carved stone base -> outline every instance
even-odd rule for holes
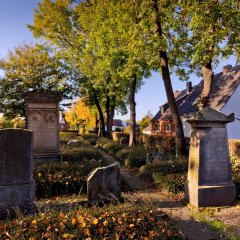
[[[42,162],[44,163],[59,162],[61,161],[61,156],[60,152],[58,153],[48,153],[34,154],[33,159],[34,157],[34,162],[38,163]]]
[[[222,206],[228,206],[232,205],[235,200],[236,194],[235,184],[231,183],[222,185],[208,186],[197,186],[193,184],[187,183],[189,184],[185,184],[185,197],[189,202],[192,205],[196,207],[201,207]]]
[[[14,217],[19,210],[22,214],[28,214],[33,213],[35,205],[34,203],[35,193],[35,183],[33,182],[29,184],[16,185],[4,186],[0,186],[0,219],[5,219],[9,217]]]

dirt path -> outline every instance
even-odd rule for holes
[[[122,176],[126,182],[134,191],[129,193],[125,193],[125,196],[129,199],[136,202],[137,204],[146,203],[151,204],[154,209],[158,208],[169,215],[175,223],[177,228],[181,231],[183,235],[186,239],[195,240],[211,240],[215,239],[218,240],[223,239],[227,239],[221,233],[212,229],[205,223],[198,221],[196,217],[195,219],[191,210],[184,201],[175,199],[162,191],[156,190],[151,184],[143,182],[139,177],[133,174],[126,169],[121,167],[120,171]],[[233,224],[234,230],[240,233],[240,208],[228,207],[230,208],[218,208],[217,217],[225,224]],[[105,159],[109,161],[109,163],[112,163],[116,160],[103,151],[104,150],[99,149],[99,151]],[[232,221],[233,216],[234,220]],[[234,216],[232,215],[234,212]]]

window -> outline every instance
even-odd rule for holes
[[[164,125],[164,133],[170,133],[171,131],[171,123],[167,122],[165,122]]]

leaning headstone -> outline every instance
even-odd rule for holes
[[[3,219],[7,217],[15,216],[15,210],[17,209],[24,213],[32,213],[34,205],[34,200],[35,188],[33,178],[33,165],[32,150],[33,134],[31,131],[20,129],[7,129],[3,130],[0,130],[0,218]]]
[[[113,164],[106,167],[101,167],[97,168],[90,173],[87,180],[87,189],[88,201],[91,203],[95,203],[106,202],[118,199],[120,199],[121,192],[120,185],[120,164],[117,162],[113,163]]]
[[[42,90],[36,90],[29,92],[24,95],[26,112],[25,116],[26,120],[26,128],[33,131],[34,137],[33,142],[33,146],[34,160],[38,162],[52,162],[61,160],[60,147],[59,133],[60,129],[59,120],[59,103],[61,98],[52,92],[46,90],[40,89]]]
[[[221,206],[225,206],[230,205],[234,202],[236,193],[235,190],[235,186],[232,181],[230,161],[228,147],[228,142],[226,124],[235,120],[233,114],[227,116],[209,107],[207,107],[200,111],[185,118],[191,125],[192,130],[191,134],[189,159],[188,174],[188,181],[186,185],[186,199],[188,199],[191,205],[198,207]]]

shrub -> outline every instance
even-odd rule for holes
[[[134,204],[125,203],[120,206],[118,205],[105,206],[102,208],[92,207],[88,209],[80,207],[70,211],[59,212],[55,211],[42,212],[35,215],[32,215],[15,219],[10,219],[4,222],[0,222],[1,226],[0,231],[0,239],[27,239],[108,239],[183,239],[182,235],[175,227],[173,223],[166,214],[159,210],[153,210],[151,206],[139,206],[133,203]]]
[[[108,143],[112,143],[112,140],[109,139],[104,137],[98,137],[96,144],[96,146],[103,148],[104,145]]]
[[[109,143],[105,143],[107,144],[103,145],[103,149],[109,153],[109,155],[111,150],[111,155],[115,154],[117,151],[121,149],[121,146],[120,145],[116,143],[111,142]]]
[[[126,138],[129,139],[129,133],[121,132],[112,132],[112,138],[114,142],[116,142],[120,143],[120,139],[122,138]]]
[[[60,143],[65,144],[71,139],[77,138],[75,137],[79,135],[78,134],[77,132],[67,131],[60,131]]]
[[[79,162],[88,161],[92,159],[94,159],[98,160],[102,159],[102,155],[96,149],[90,145],[81,143],[82,144],[78,147],[67,146],[65,145],[61,147],[62,159],[62,161],[71,162]]]
[[[41,164],[35,166],[34,173],[35,178],[36,182],[36,197],[38,198],[51,197],[55,196],[71,194],[75,193],[78,194],[81,189],[86,193],[86,181],[85,177],[87,174],[86,170],[83,165],[66,163],[67,162],[61,162],[63,163]]]
[[[146,163],[146,156],[149,151],[149,149],[147,149],[142,146],[135,146],[133,147],[123,148],[116,153],[115,155],[119,161],[121,163],[125,165],[126,167],[131,168],[138,168],[142,166]]]
[[[142,140],[145,147],[153,149],[156,151],[161,152],[163,152],[169,155],[174,155],[175,153],[175,137],[171,136],[155,135],[142,135]]]
[[[240,140],[230,140],[228,141],[229,143],[229,151],[231,158],[238,159],[240,160]]]
[[[98,138],[97,134],[84,134],[86,135],[82,135],[82,138],[86,141],[92,145],[96,145]]]
[[[153,180],[156,185],[161,188],[163,188],[175,194],[179,193],[184,191],[184,185],[187,179],[187,174],[185,173],[171,174],[153,173]]]
[[[142,176],[147,177],[152,177],[152,174],[156,172],[158,172],[166,175],[167,174],[171,174],[186,173],[188,169],[188,163],[187,159],[181,159],[183,160],[169,161],[161,161],[153,163],[146,164],[146,165],[141,167],[139,170],[139,172]]]

